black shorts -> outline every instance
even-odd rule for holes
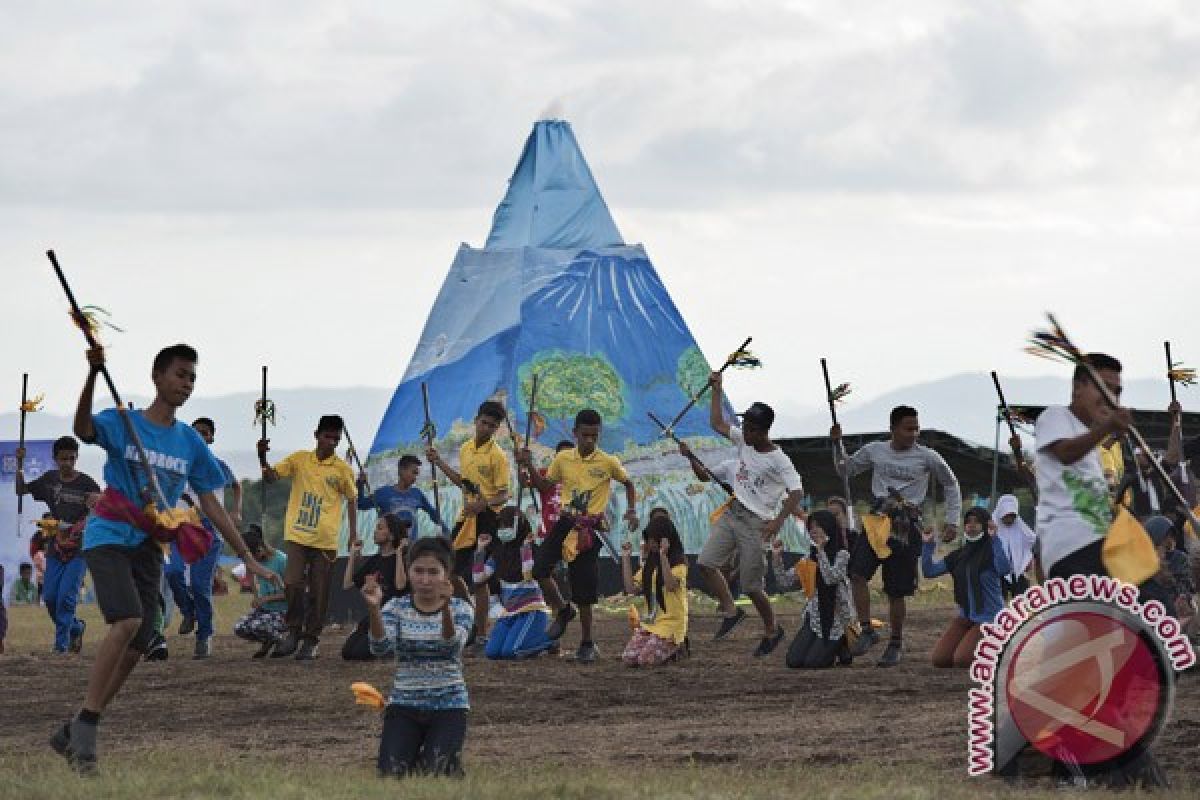
[[[475,552],[475,545],[473,544],[469,547],[454,550],[454,574],[464,580],[469,588],[473,588],[473,567]],[[487,534],[495,539],[498,529],[498,516],[496,512],[489,508],[481,512],[476,517],[476,537],[482,534]],[[463,522],[459,522],[454,526],[451,536],[451,543],[455,540],[462,526]]]
[[[115,545],[105,545],[85,550],[83,555],[92,578],[98,605],[106,622],[112,624],[120,620],[141,618],[141,625],[128,647],[144,653],[156,633],[155,624],[160,608],[160,586],[163,564],[162,551],[152,539],[148,538],[136,548],[127,548]]]
[[[577,555],[574,560],[567,564],[568,579],[573,603],[581,605],[594,605],[598,600],[598,556],[602,546],[597,536],[590,549]],[[540,581],[549,578],[562,557],[562,547],[566,537],[574,527],[574,520],[570,517],[561,517],[536,552],[533,573],[534,578]]]
[[[1061,558],[1051,567],[1046,578],[1067,578],[1077,575],[1095,575],[1106,576],[1108,573],[1102,558],[1103,540],[1098,540]]]
[[[888,597],[897,598],[914,596],[918,583],[918,566],[921,549],[919,535],[915,544],[910,540],[909,546],[899,547],[892,541],[891,546],[892,551],[887,559],[879,559],[866,534],[859,534],[852,546],[851,557],[849,568],[850,574],[869,581],[874,575],[877,569],[882,565],[883,590]]]

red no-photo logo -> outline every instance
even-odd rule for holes
[[[1022,642],[1009,664],[1005,689],[1011,717],[1025,739],[1040,751],[1061,762],[1093,765],[1121,758],[1144,746],[1160,717],[1167,688],[1158,658],[1143,634],[1126,624],[1119,616],[1081,610],[1070,611],[1038,624]]]

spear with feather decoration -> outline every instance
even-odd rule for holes
[[[1177,402],[1176,391],[1176,382],[1185,386],[1190,386],[1196,384],[1196,369],[1183,367],[1181,363],[1173,361],[1170,342],[1166,341],[1164,346],[1168,370],[1167,375],[1172,403]]]
[[[1007,403],[997,374],[994,370],[990,372],[998,396],[1000,407],[1000,413],[1009,428],[1011,438],[1019,440],[1014,413]],[[1018,448],[1013,454],[1018,467],[1024,465],[1024,456]]]
[[[276,410],[274,402],[267,397],[268,371],[268,366],[262,365],[262,377],[261,396],[255,403],[255,423],[260,424],[260,438],[265,441],[267,437],[267,424],[276,425]],[[265,479],[260,479],[260,529],[265,536],[267,508],[267,483]]]
[[[827,397],[827,401],[833,426],[838,426],[836,406],[844,401],[851,392],[849,383],[841,383],[836,387],[832,387],[825,357],[820,360]],[[848,471],[843,467],[842,474],[843,489],[848,514],[847,525],[853,529],[854,524],[853,515],[853,501],[851,493]],[[848,458],[843,440],[839,439],[834,445],[835,457],[839,457],[844,465]]]
[[[23,472],[25,440],[26,418],[28,414],[35,413],[40,410],[45,394],[40,394],[32,398],[28,398],[28,373],[23,373],[22,382],[19,427],[19,445],[17,453],[16,471]],[[23,495],[18,493],[17,500],[18,524],[18,535],[20,531],[23,511]]]
[[[1085,373],[1097,388],[1106,404],[1114,410],[1120,408],[1118,400],[1101,378],[1084,353],[1075,346],[1052,313],[1046,313],[1051,328],[1046,331],[1034,331],[1025,350],[1034,355],[1051,360],[1069,363],[1084,369]],[[1200,532],[1200,523],[1177,486],[1136,427],[1131,425],[1127,433],[1146,455],[1164,484],[1172,493],[1177,501],[1187,514],[1195,530]]]
[[[762,366],[762,362],[747,349],[753,338],[749,336],[737,350],[730,354],[716,373],[720,374],[730,367],[745,368],[757,368]],[[712,386],[711,376],[706,383],[696,394],[691,396],[688,403],[671,421],[664,429],[663,436],[674,432],[675,427],[690,410],[702,399],[704,395]]]
[[[152,503],[161,511],[166,510],[168,506],[154,470],[151,466],[142,441],[133,425],[129,410],[121,399],[118,391],[106,365],[102,365],[99,370],[110,392],[123,425],[136,451],[139,463],[147,478],[147,484],[142,490],[142,501],[148,505]],[[71,316],[83,333],[90,348],[94,350],[100,347],[97,339],[98,327],[94,315],[90,317],[79,305],[53,250],[48,250],[46,254],[52,265],[71,307]],[[110,324],[115,330],[121,330]],[[89,309],[97,309],[89,305]]]
[[[730,485],[716,476],[690,448],[685,447],[682,441],[652,412],[647,412],[649,417],[662,431],[662,435],[668,438],[681,448],[681,452],[694,464],[711,477],[728,495],[733,496],[734,490]]]
[[[436,428],[430,415],[430,403],[428,386],[426,382],[421,382],[424,412],[424,424],[420,432],[419,436],[425,439],[428,448],[432,448],[436,435]],[[440,492],[438,482],[438,473],[436,465],[431,460],[430,465],[433,487],[435,510],[441,520]]]

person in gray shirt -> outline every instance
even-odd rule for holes
[[[868,443],[844,460],[834,457],[838,473],[853,476],[871,469],[873,495],[878,503],[885,504],[892,519],[892,536],[888,541],[890,553],[881,559],[866,535],[860,536],[851,555],[850,572],[853,597],[863,631],[855,646],[853,655],[862,656],[880,639],[871,626],[869,581],[882,564],[884,593],[889,597],[890,641],[877,665],[887,667],[900,662],[907,597],[914,595],[917,585],[917,567],[921,550],[921,528],[920,507],[929,493],[930,477],[934,476],[945,488],[947,511],[942,540],[949,541],[956,537],[962,506],[961,493],[957,478],[937,451],[917,443],[920,428],[917,409],[901,405],[890,411],[890,439]],[[837,443],[843,434],[839,425],[833,425],[829,436]],[[834,453],[845,452],[835,446]]]

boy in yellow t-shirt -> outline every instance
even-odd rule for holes
[[[605,513],[611,493],[611,482],[616,481],[624,486],[627,500],[626,520],[631,530],[637,529],[636,492],[633,484],[617,457],[598,449],[597,444],[602,428],[602,420],[598,412],[588,409],[578,412],[574,426],[575,448],[558,452],[544,476],[532,467],[531,454],[526,448],[519,453],[520,464],[526,468],[530,480],[539,491],[548,492],[561,483],[562,510],[558,521],[536,554],[533,575],[539,581],[548,605],[555,611],[555,619],[546,633],[552,639],[560,639],[569,623],[577,614],[573,605],[564,602],[551,574],[560,558],[568,561],[568,575],[573,601],[578,604],[581,627],[581,642],[575,658],[579,663],[594,663],[598,653],[592,638],[592,606],[598,601],[598,557],[600,543],[594,531],[606,528]]]
[[[490,588],[486,582],[475,587],[473,593],[467,588],[473,584],[472,574],[477,538],[484,533],[496,539],[498,528],[497,513],[509,500],[510,470],[508,459],[494,439],[494,435],[504,420],[506,412],[500,402],[486,401],[479,406],[474,423],[476,435],[461,445],[458,470],[450,467],[432,446],[426,452],[428,460],[442,470],[463,493],[463,507],[452,532],[455,561],[452,579],[458,595],[464,599],[474,597],[475,621],[474,641],[487,640]]]
[[[338,539],[343,511],[347,512],[350,547],[357,543],[356,512],[357,489],[353,470],[334,453],[341,440],[344,425],[340,415],[321,416],[315,433],[316,450],[294,452],[273,468],[267,462],[268,440],[259,440],[258,452],[264,480],[269,483],[288,477],[292,482],[284,524],[284,552],[288,559],[284,578],[287,607],[285,619],[289,634],[276,646],[271,658],[281,658],[294,655],[297,660],[311,660],[317,657],[318,643],[326,614],[332,568],[337,556]]]

